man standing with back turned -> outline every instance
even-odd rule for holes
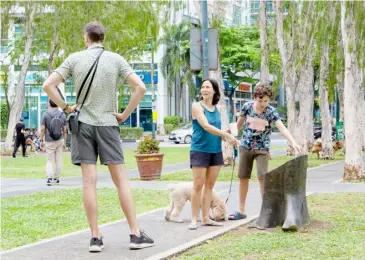
[[[77,133],[72,134],[71,153],[73,165],[81,165],[83,179],[83,198],[85,210],[91,230],[90,252],[100,252],[104,246],[97,219],[96,170],[97,157],[100,156],[101,163],[108,166],[113,181],[117,189],[121,206],[127,219],[130,229],[130,249],[138,249],[153,246],[155,242],[145,234],[138,226],[132,193],[127,179],[124,172],[124,159],[120,139],[118,123],[125,121],[137,106],[146,91],[146,87],[139,77],[135,74],[127,62],[118,54],[103,50],[104,26],[97,22],[91,22],[85,26],[84,39],[87,49],[70,55],[55,72],[50,75],[43,85],[44,90],[53,101],[67,113],[73,112],[84,100],[88,87],[87,82],[81,92],[78,104],[71,107],[63,100],[56,89],[57,85],[72,76],[76,92],[78,93],[91,67],[100,55],[99,62],[96,62],[96,72],[93,79],[92,72],[86,82],[93,81],[79,115],[79,128]],[[110,112],[117,111],[117,94],[120,76],[135,90],[129,103],[123,113]]]

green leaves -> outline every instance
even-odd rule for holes
[[[170,87],[175,84],[175,80],[179,77],[182,83],[187,83],[190,87],[194,87],[194,83],[192,79],[192,74],[190,70],[190,44],[189,40],[190,34],[190,28],[189,24],[185,22],[181,22],[179,25],[164,26],[164,36],[159,40],[159,44],[163,44],[166,46],[166,50],[164,54],[160,63],[160,67],[163,75],[167,80],[169,84],[167,85]]]

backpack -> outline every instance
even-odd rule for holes
[[[59,115],[53,117],[49,125],[48,129],[50,136],[53,140],[60,140],[63,134],[63,128],[64,124],[62,120],[61,121],[61,117],[63,114],[63,113]]]

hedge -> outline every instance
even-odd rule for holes
[[[172,124],[164,124],[165,134],[170,134],[174,129],[174,125]]]
[[[1,141],[5,141],[7,133],[7,130],[5,129],[1,129],[0,131],[1,137]]]
[[[164,122],[165,126],[167,124],[171,124],[175,127],[174,128],[178,127],[178,126],[181,122],[182,124],[183,118],[179,116],[169,116],[164,118]]]
[[[145,130],[141,127],[120,127],[120,135],[121,139],[136,140],[141,139],[141,138],[143,134],[143,130]]]

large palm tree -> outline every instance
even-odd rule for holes
[[[190,46],[189,42],[190,32],[190,25],[186,22],[182,22],[176,25],[175,24],[164,27],[164,34],[158,43],[165,45],[166,49],[160,63],[160,67],[163,75],[167,80],[168,86],[168,90],[170,94],[174,89],[175,93],[175,108],[176,114],[182,116],[185,123],[187,115],[186,98],[186,88],[194,89],[193,75],[190,69]]]

